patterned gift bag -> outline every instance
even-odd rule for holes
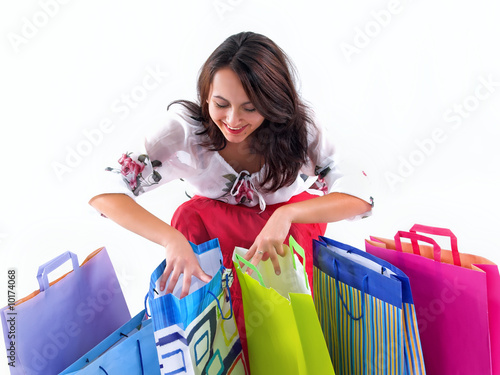
[[[177,285],[172,294],[159,294],[159,280],[165,269],[166,265],[165,261],[152,273],[148,300],[155,333],[154,333],[161,374],[165,375],[184,374],[227,374],[240,375],[247,374],[247,367],[232,310],[229,290],[230,276],[222,264],[222,257],[218,240],[214,239],[199,245],[191,244],[194,251],[203,270],[214,278],[206,285],[193,276],[189,295],[179,300],[180,291],[182,284],[182,276],[178,281]]]
[[[426,374],[425,370],[417,323],[409,281],[405,274],[389,263],[348,245],[321,236],[319,241],[313,240],[314,282],[314,301],[337,375],[374,374]]]

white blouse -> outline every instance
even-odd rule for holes
[[[286,202],[292,197],[305,191],[317,195],[322,195],[332,192],[340,192],[358,197],[373,205],[368,178],[362,170],[344,173],[336,161],[334,147],[330,139],[326,136],[323,128],[315,122],[315,126],[310,126],[308,136],[308,159],[293,183],[274,192],[264,192],[260,183],[264,170],[251,174],[245,171],[238,173],[228,164],[218,152],[209,150],[199,145],[202,136],[196,134],[201,128],[201,124],[190,116],[184,107],[177,105],[169,109],[165,121],[152,129],[146,136],[141,150],[129,150],[120,157],[116,165],[107,167],[97,179],[98,183],[93,196],[108,193],[122,193],[134,198],[176,179],[183,179],[188,185],[188,195],[198,195],[236,205],[259,206],[262,211],[268,205]],[[371,211],[359,216],[365,217],[370,215]]]

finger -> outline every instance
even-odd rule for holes
[[[282,257],[284,257],[286,254],[287,253],[286,248],[281,242],[279,245],[275,245],[276,253]]]
[[[181,299],[188,295],[191,284],[191,275],[184,273],[183,284],[180,297]]]
[[[251,264],[253,264],[256,268],[258,264],[262,259],[264,254],[265,254],[262,250],[258,250],[256,251],[255,251],[254,255],[251,259]],[[252,275],[253,271],[251,268],[248,268],[247,273],[250,275]]]
[[[204,272],[201,268],[200,266],[193,274],[195,276],[202,281],[206,283],[209,283],[212,279],[212,277]]]
[[[266,253],[265,252],[261,250],[256,250],[252,258],[251,259],[251,263],[255,266],[259,265],[258,264],[263,258]]]
[[[168,286],[165,292],[167,294],[172,293],[178,281],[180,274],[181,273],[175,270],[174,270],[171,275],[170,282],[169,280]]]
[[[256,244],[254,243],[243,257],[245,260],[250,262],[254,255],[257,248]],[[240,261],[239,264],[239,266],[242,270],[245,265],[244,263]],[[248,274],[251,275],[251,273]]]
[[[160,288],[160,292],[164,290],[168,279],[172,271],[173,267],[167,264],[167,266],[164,271],[160,279],[160,285],[159,283]]]
[[[280,275],[281,271],[279,262],[278,258],[278,254],[275,248],[273,248],[273,250],[269,252],[269,256],[273,265],[274,270],[276,275]]]
[[[255,252],[257,249],[257,245],[255,244],[253,244],[249,249],[245,255],[243,257],[245,260],[250,261],[250,259],[254,256]],[[242,267],[242,264],[241,265]]]

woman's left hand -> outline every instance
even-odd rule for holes
[[[278,259],[278,255],[283,256],[285,255],[285,251],[283,247],[283,243],[288,235],[292,223],[289,216],[285,214],[285,210],[284,207],[279,207],[271,216],[257,237],[244,258],[256,266],[261,260],[267,261],[270,258],[277,276],[281,273],[280,267]]]

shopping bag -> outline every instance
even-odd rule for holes
[[[152,319],[147,319],[146,310],[143,310],[114,332],[74,363],[58,375],[83,375],[106,374],[111,375],[116,374],[139,375],[160,375],[160,370],[157,356],[152,323]]]
[[[372,374],[426,374],[410,284],[406,275],[393,265],[356,248],[325,237],[319,237],[319,240],[313,240],[314,284],[314,301],[337,375]]]
[[[57,374],[66,368],[110,334],[130,319],[130,314],[112,264],[105,248],[101,248],[90,254],[80,266],[76,255],[68,251],[39,267],[37,278],[40,289],[12,305],[1,309],[1,316],[7,353],[9,360],[11,374],[41,374],[46,375]],[[72,262],[73,270],[50,284],[47,275],[69,260]]]
[[[290,249],[283,257],[279,257],[281,273],[278,277],[275,273],[271,261],[261,261],[256,267],[243,258],[248,250],[236,247],[233,256],[233,260],[242,292],[244,316],[247,338],[251,373],[260,375],[275,374],[327,375],[334,374],[332,365],[314,306],[305,269],[296,256],[294,250],[305,260],[304,251],[290,235],[289,239]],[[253,270],[252,275],[243,272],[241,264]]]
[[[498,267],[486,258],[471,254],[459,253],[456,238],[449,229],[415,225],[410,232],[398,232],[393,240],[373,236],[365,242],[367,252],[386,260],[398,267],[410,278],[427,372],[432,375],[479,374],[483,375],[500,374],[500,279]],[[417,231],[431,234],[444,235],[450,238],[452,250],[442,250],[435,240],[415,233]],[[402,242],[401,238],[411,238],[411,243]],[[422,241],[430,245],[419,245],[417,241]]]
[[[202,268],[208,275],[212,276],[212,280],[206,284],[193,276],[189,295],[179,300],[182,284],[182,275],[179,279],[172,293],[166,294],[159,289],[159,280],[165,269],[167,263],[163,261],[152,274],[148,296],[148,303],[150,308],[153,325],[158,358],[161,374],[225,374],[242,375],[247,373],[247,367],[232,310],[229,289],[231,277],[226,271],[222,264],[222,256],[218,240],[214,239],[199,245],[190,244]]]

